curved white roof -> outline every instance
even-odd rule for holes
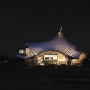
[[[53,39],[49,41],[45,42],[35,43],[26,43],[25,46],[27,46],[30,50],[29,57],[33,56],[42,52],[49,50],[54,50],[59,52],[64,53],[64,54],[74,58],[79,58],[79,57],[82,52],[76,51],[74,47],[74,46],[67,42],[65,38],[63,37],[62,32],[59,32],[57,36]],[[26,57],[28,57],[27,55]]]

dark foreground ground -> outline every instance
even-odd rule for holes
[[[83,68],[60,68],[62,67],[58,68],[44,68],[40,67],[38,68],[34,68],[18,70],[19,69],[13,70],[15,69],[0,69],[0,90],[36,90],[34,89],[39,90],[90,90],[89,87],[90,89],[90,69],[86,68],[87,69]]]

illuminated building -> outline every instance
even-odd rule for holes
[[[61,28],[59,33],[58,31],[58,34],[55,38],[51,40],[46,42],[34,43],[27,43],[25,44],[25,48],[19,49],[19,54],[17,56],[24,58],[25,58],[25,60],[29,62],[29,63],[31,66],[33,62],[33,65],[46,65],[53,64],[60,65],[60,66],[64,64],[65,65],[81,65],[82,62],[86,57],[85,53],[77,51],[74,46],[74,45],[71,44],[67,42],[67,41],[64,37],[62,31],[61,33],[62,28]]]

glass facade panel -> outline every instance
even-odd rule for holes
[[[44,60],[57,60],[57,58],[58,60],[57,55],[44,55]]]

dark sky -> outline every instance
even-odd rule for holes
[[[64,36],[68,42],[73,43],[71,44],[77,45],[77,47],[79,51],[88,52],[90,51],[89,47],[90,47],[90,7],[90,1],[82,0],[23,0],[1,0],[0,6],[1,10],[0,17],[0,54],[6,55],[9,56],[15,56],[18,52],[18,48],[23,47],[21,46],[28,42],[38,42],[47,41],[52,39],[56,37],[57,34],[61,27],[62,25],[63,29],[62,31],[64,35]]]

